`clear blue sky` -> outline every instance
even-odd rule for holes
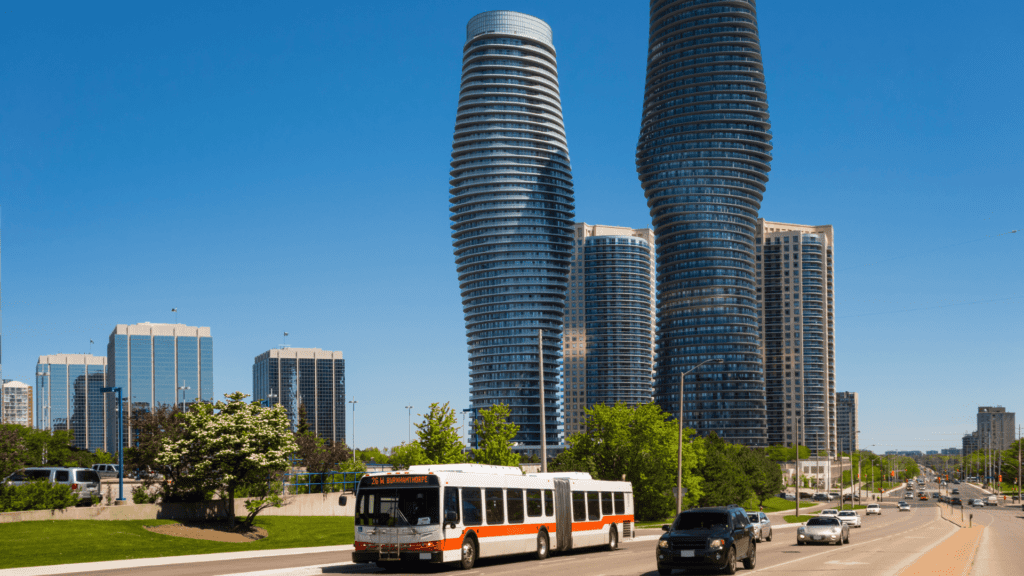
[[[481,10],[513,9],[541,17],[553,27],[580,221],[638,227],[651,224],[634,165],[646,63],[648,8],[646,2],[461,2],[381,3],[25,3],[0,7],[0,199],[3,233],[3,376],[32,382],[37,355],[104,350],[115,323],[174,321],[213,327],[216,394],[250,389],[253,356],[282,343],[338,350],[347,358],[348,397],[358,400],[356,444],[388,446],[407,439],[406,406],[448,401],[459,411],[468,404],[467,350],[449,230],[447,180],[466,21]],[[1024,419],[1024,233],[1004,234],[1024,227],[1022,195],[1024,73],[1024,3],[1002,0],[973,12],[962,1],[761,1],[760,28],[774,135],[774,162],[761,215],[771,220],[836,226],[837,389],[861,392],[861,445],[879,444],[874,450],[958,447],[962,432],[973,429],[977,405],[1004,405]]]

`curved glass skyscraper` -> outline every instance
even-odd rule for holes
[[[451,164],[450,195],[453,241],[466,322],[469,349],[471,407],[476,410],[501,402],[511,406],[512,421],[521,427],[516,440],[523,451],[534,451],[540,444],[538,330],[543,330],[546,433],[548,445],[558,444],[557,398],[559,361],[572,237],[574,210],[569,157],[562,118],[555,53],[550,26],[535,17],[508,11],[490,11],[475,16],[468,22]]]
[[[679,409],[679,375],[705,359],[724,359],[724,364],[710,364],[687,378],[682,418],[702,435],[713,431],[731,442],[758,445],[766,444],[765,392],[755,303],[754,244],[756,220],[770,170],[771,135],[754,0],[651,0],[649,51],[641,131],[637,151],[637,169],[649,206],[656,235],[659,306],[655,402],[676,415]]]

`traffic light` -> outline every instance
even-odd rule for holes
[[[998,482],[1002,483],[1002,476],[1000,473],[998,476]]]

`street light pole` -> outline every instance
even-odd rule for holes
[[[352,439],[352,446],[353,456],[354,460],[358,462],[358,455],[356,450],[355,441],[355,405],[359,402],[356,400],[350,400],[349,403],[352,404],[352,432],[353,430]]]
[[[184,392],[182,395],[181,406],[182,411],[183,413],[185,409],[184,407],[185,401]],[[180,386],[176,389],[180,391],[186,390],[190,390],[192,388],[185,386]]]
[[[540,417],[540,445],[541,473],[547,473],[547,452],[546,429],[546,412],[544,382],[544,367],[543,344],[542,338],[543,330],[538,328],[538,363],[539,385]]]
[[[409,410],[408,411],[408,420],[409,418],[408,427],[408,432],[409,442],[411,445],[411,410],[414,406],[408,405],[404,407]]]
[[[687,375],[695,371],[707,363],[724,364],[724,359],[718,358],[705,360],[699,363],[689,370],[680,374],[679,387],[678,410],[678,445],[677,468],[677,516],[681,511],[682,501],[683,497],[682,488],[682,455],[683,433],[683,412],[684,382]]]

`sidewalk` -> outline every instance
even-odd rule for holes
[[[351,545],[267,550],[176,556],[110,561],[4,569],[0,570],[0,576],[38,576],[56,574],[72,574],[84,572],[182,564],[268,557],[350,551],[355,548]]]

